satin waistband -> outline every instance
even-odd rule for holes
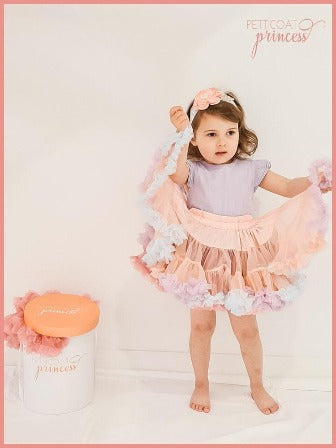
[[[190,208],[189,211],[194,214],[201,217],[206,219],[215,221],[232,223],[237,222],[237,223],[244,222],[254,221],[256,219],[251,215],[249,214],[245,215],[231,216],[214,214],[206,211],[195,208]]]

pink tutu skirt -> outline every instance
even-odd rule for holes
[[[170,293],[189,308],[208,310],[228,310],[238,316],[273,310],[278,312],[302,293],[305,276],[301,271],[307,264],[313,254],[324,248],[325,244],[324,235],[326,231],[329,213],[322,199],[319,187],[313,184],[303,192],[289,199],[282,205],[255,219],[252,215],[234,216],[222,216],[186,206],[186,198],[183,190],[168,177],[162,177],[161,184],[147,200],[147,214],[151,223],[145,225],[145,232],[140,235],[138,240],[143,246],[142,254],[130,257],[134,267],[138,270],[161,291]],[[160,173],[165,165],[163,160],[141,188],[147,192],[151,180]]]

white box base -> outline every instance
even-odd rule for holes
[[[97,337],[96,328],[80,336],[69,337],[69,343],[58,356],[52,357],[26,352],[25,346],[21,345],[20,352],[20,375],[19,390],[20,398],[27,409],[33,412],[45,414],[60,414],[73,412],[87,406],[94,398],[96,343]]]

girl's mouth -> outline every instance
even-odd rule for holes
[[[221,152],[217,152],[214,154],[218,155],[222,155],[226,154],[227,151],[223,151]]]

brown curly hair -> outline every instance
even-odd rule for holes
[[[256,134],[245,125],[245,116],[244,111],[236,95],[231,92],[224,92],[233,98],[237,107],[226,101],[221,101],[217,104],[209,106],[207,109],[198,111],[193,121],[192,126],[195,133],[198,128],[204,114],[218,116],[233,122],[238,123],[239,136],[239,140],[236,152],[232,159],[244,159],[249,158],[243,155],[250,156],[255,153],[258,145],[258,138]],[[189,144],[187,158],[195,161],[204,160],[204,159],[197,146],[192,145],[190,141]],[[190,112],[193,102],[192,101],[187,110],[187,114],[190,120]]]

